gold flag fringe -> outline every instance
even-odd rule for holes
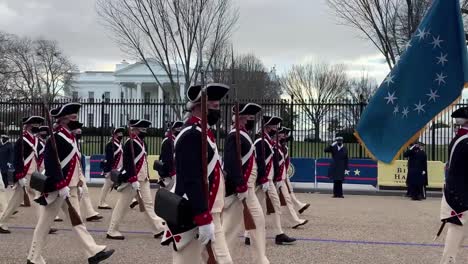
[[[398,157],[399,157],[404,150],[411,144],[415,142],[415,141],[419,139],[422,133],[426,128],[424,127],[412,136],[400,149],[397,153],[392,159],[391,164]],[[354,135],[358,141],[359,143],[364,149],[368,156],[375,161],[380,161],[375,156],[368,148],[362,139],[357,131],[355,129]],[[428,124],[432,122],[453,108],[461,99],[461,94],[457,99],[428,122]],[[465,89],[468,88],[468,83],[465,83],[464,86]]]

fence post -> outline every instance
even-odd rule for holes
[[[290,120],[291,136],[293,139],[289,141],[289,155],[291,158],[294,150],[294,143],[293,145],[294,138],[293,136],[294,132],[294,96],[292,95],[291,94],[290,112]]]
[[[359,118],[363,117],[362,116],[363,111],[365,106],[364,103],[364,99],[362,93],[359,97],[360,101],[359,106],[360,107],[359,112],[360,110]],[[364,155],[363,154],[363,148],[361,144],[359,144],[359,157],[362,159]]]
[[[102,97],[101,106],[101,125],[100,142],[100,153],[104,153],[105,152],[104,135],[104,122],[105,104],[105,97],[103,93]]]
[[[431,160],[436,160],[436,146],[435,131],[436,133],[435,125],[435,121],[432,121],[432,126],[431,130],[432,134],[431,143]]]

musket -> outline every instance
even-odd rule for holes
[[[276,151],[274,151],[274,155],[276,156],[276,160],[279,161],[279,157],[278,157],[280,150],[280,146],[278,143],[278,138],[279,134],[277,129],[275,135],[275,145]],[[278,194],[281,206],[285,206],[287,205],[286,200],[282,191],[281,187],[279,187],[278,190]],[[282,177],[281,175],[281,179],[282,181]]]
[[[22,162],[23,160],[23,164],[22,168],[24,168],[24,141],[23,134],[23,130],[21,127],[20,132],[20,141],[21,145],[20,150],[20,155]],[[23,186],[23,201],[24,207],[30,207],[31,205],[30,199],[27,191],[25,186]]]
[[[130,150],[132,162],[131,161],[132,167],[132,169],[135,174],[137,173],[135,163],[134,141],[133,136],[131,131],[131,127],[129,125],[129,136]],[[138,203],[140,212],[144,212],[146,211],[143,200],[141,194],[139,190],[136,190],[137,194],[136,196]]]
[[[57,170],[62,179],[64,179],[63,173],[56,143],[53,127],[51,115],[49,109],[48,104],[44,101],[44,108],[46,112],[46,114],[47,124],[51,133],[51,136],[49,137],[55,158],[57,167]],[[75,209],[71,203],[68,197],[65,200],[67,204],[69,214],[72,225],[73,226],[77,226],[83,224],[83,223],[80,216]]]
[[[264,161],[265,163],[265,168],[266,168],[265,153],[265,144],[264,127],[263,112],[262,110],[261,121],[261,132],[262,156],[262,161]],[[268,192],[269,191],[265,192],[266,198],[266,205],[267,215],[275,213],[275,211],[274,206]],[[268,175],[263,175],[266,177],[268,177]]]
[[[243,172],[242,159],[241,147],[240,138],[240,122],[239,113],[240,109],[239,105],[237,89],[235,91],[235,134],[236,152],[237,164],[239,168],[239,178],[244,176]],[[243,212],[244,224],[245,230],[252,230],[257,229],[252,215],[248,207],[245,199],[242,200],[243,208]],[[232,76],[233,80],[232,82],[234,85],[234,68],[233,66],[234,62],[233,55],[232,51]]]
[[[201,92],[201,111],[202,115],[201,122],[201,149],[202,171],[202,182],[204,187],[204,191],[208,210],[209,210],[209,195],[208,178],[207,180],[208,172],[207,168],[208,164],[208,156],[207,129],[207,98],[206,89],[203,84]],[[208,253],[208,259],[207,264],[216,264],[216,262],[212,246],[210,240],[206,246],[206,249]]]

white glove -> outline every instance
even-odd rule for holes
[[[136,190],[134,191],[140,190],[140,183],[137,181],[136,181],[131,184],[133,189]]]
[[[210,224],[199,226],[199,235],[198,240],[204,245],[208,244],[209,241],[214,241],[215,239],[215,227],[213,223],[211,222]]]
[[[263,183],[261,186],[263,192],[267,192],[269,188],[269,182],[265,182],[267,183]]]
[[[65,200],[65,199],[70,197],[70,188],[67,186],[59,190],[59,196]]]
[[[12,164],[11,163],[7,163],[8,168],[12,169],[10,168],[12,168]]]
[[[426,175],[426,171],[424,171],[423,170],[422,175]]]
[[[246,198],[247,200],[248,192],[248,191],[241,193],[237,193],[237,198],[241,201],[245,200]]]
[[[23,178],[19,180],[18,181],[19,185],[22,187],[26,187],[28,183],[28,182],[27,178]]]
[[[276,188],[279,188],[283,186],[283,181],[280,181],[275,183]]]
[[[335,141],[336,142],[334,142],[330,145],[333,147],[337,145],[339,143]]]

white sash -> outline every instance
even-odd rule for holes
[[[123,152],[123,149],[121,144],[119,142],[119,144],[115,142],[112,143],[117,146],[117,148],[115,152],[114,151],[114,155],[115,157],[118,153]]]
[[[73,147],[71,152],[69,153],[67,157],[60,162],[61,166],[61,168],[64,168],[74,157],[76,155],[80,156],[77,144],[76,143],[74,140],[70,139],[64,134],[61,132],[56,133],[69,143]]]

